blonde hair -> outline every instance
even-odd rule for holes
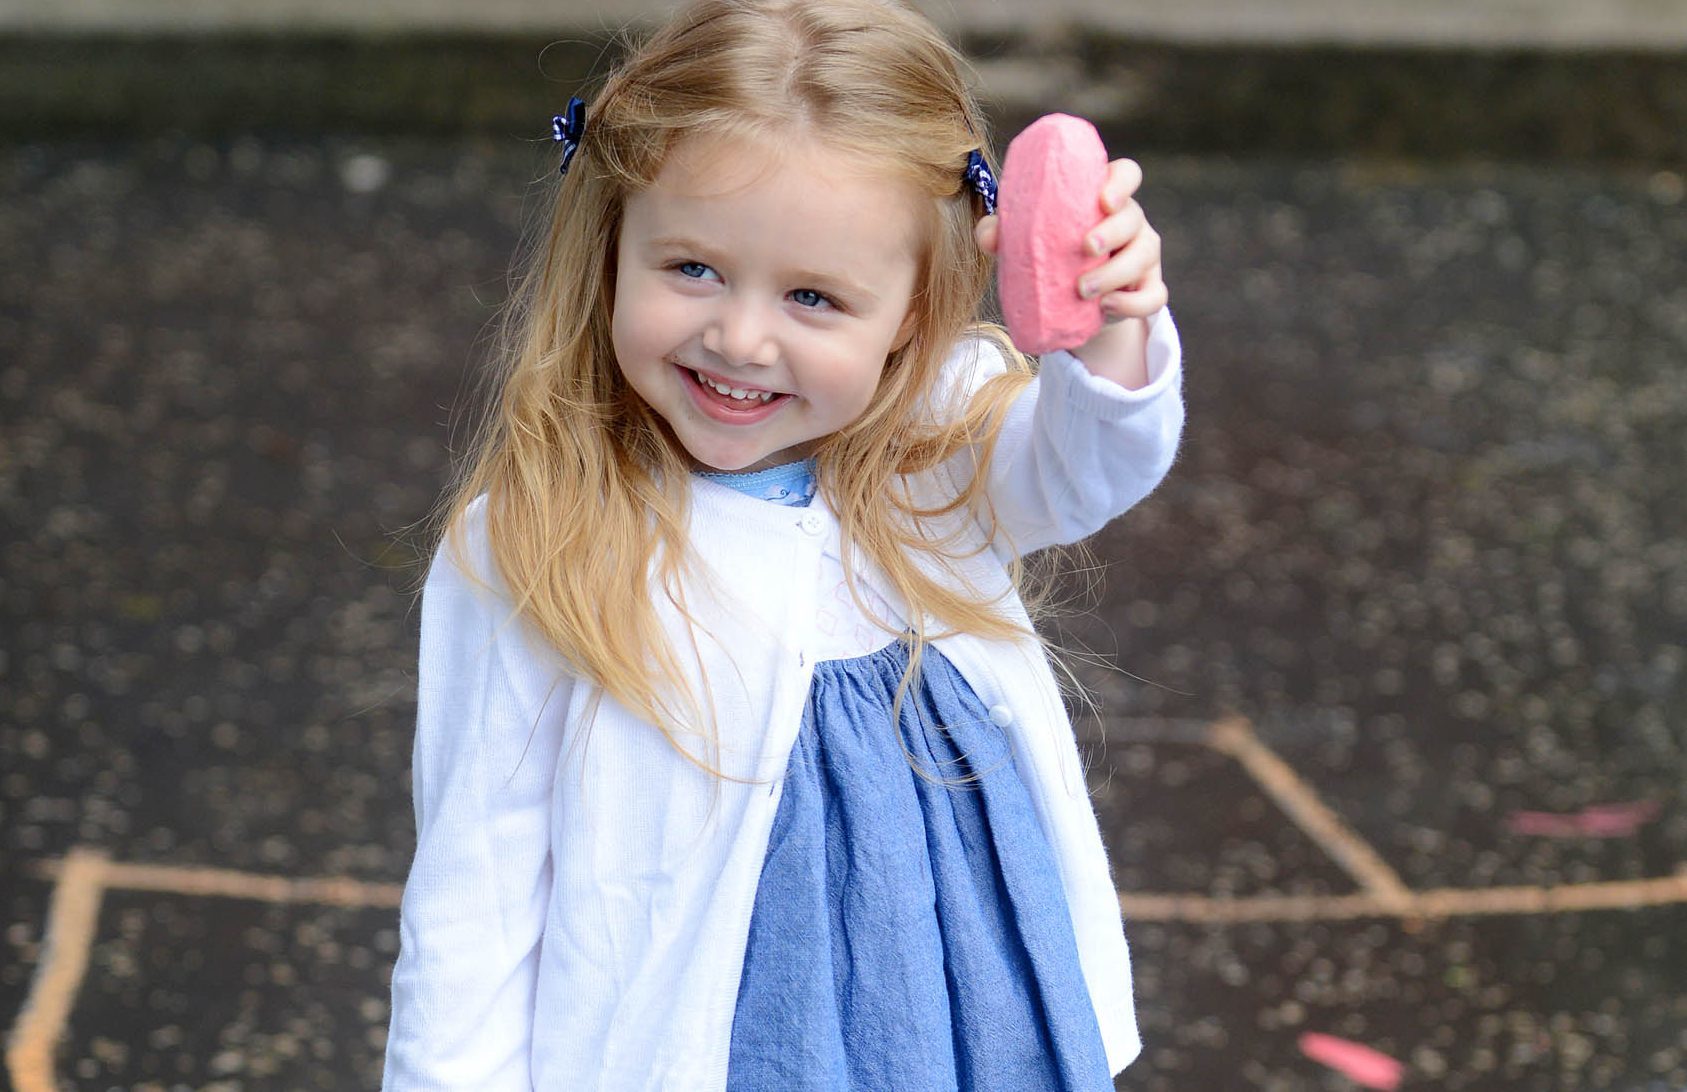
[[[1030,377],[1030,365],[995,329],[975,323],[991,270],[972,233],[982,208],[962,178],[969,151],[989,148],[983,119],[965,84],[962,59],[924,17],[892,0],[701,0],[684,8],[626,57],[590,101],[585,135],[506,318],[503,387],[439,516],[459,550],[463,512],[482,493],[493,559],[520,615],[560,651],[572,669],[663,732],[684,755],[712,770],[677,738],[695,732],[714,745],[705,696],[672,693],[680,664],[651,599],[655,587],[688,619],[681,579],[688,568],[689,461],[665,424],[622,377],[611,344],[616,245],[627,196],[653,184],[670,148],[692,136],[775,137],[796,127],[820,136],[841,154],[908,180],[931,199],[929,228],[912,303],[912,335],[888,357],[877,392],[863,416],[816,447],[818,486],[839,518],[847,574],[855,550],[877,565],[909,608],[913,677],[924,642],[955,630],[999,640],[1033,635],[992,600],[925,574],[913,560],[918,553],[950,567],[964,556],[961,547],[931,530],[939,518],[971,510],[993,527],[981,473],[938,509],[919,507],[909,479],[969,451],[975,468],[986,465],[1007,407]],[[1010,364],[946,421],[931,410],[945,357],[968,332],[996,341]]]

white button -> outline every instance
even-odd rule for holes
[[[820,534],[824,526],[824,521],[818,513],[810,512],[804,514],[799,521],[799,526],[806,532],[812,535]]]
[[[1014,719],[1013,712],[1005,705],[1000,704],[992,706],[989,710],[989,717],[994,724],[999,727],[1005,727],[1011,724]]]

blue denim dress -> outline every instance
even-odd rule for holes
[[[731,1039],[728,1092],[942,1092],[1096,1092],[1113,1088],[1054,857],[1016,770],[1009,742],[960,673],[934,647],[923,650],[919,675],[897,711],[893,702],[908,662],[909,645],[899,641],[866,656],[817,662],[757,889]]]

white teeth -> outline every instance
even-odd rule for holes
[[[734,388],[718,383],[694,369],[693,373],[699,383],[737,400],[758,400],[765,403],[773,397],[775,392],[769,391],[754,391],[746,389]]]

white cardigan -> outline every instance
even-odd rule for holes
[[[606,697],[586,730],[596,689],[570,675],[554,651],[517,619],[491,566],[480,503],[468,512],[465,559],[436,555],[424,592],[413,785],[418,845],[404,893],[383,1088],[390,1092],[421,1090],[700,1090],[725,1089],[731,1028],[752,907],[787,763],[810,684],[812,638],[822,553],[837,553],[837,520],[821,498],[806,510],[776,505],[694,478],[690,540],[710,579],[687,585],[687,597],[711,637],[689,642],[671,610],[663,614],[691,662],[694,693],[706,675],[722,741],[719,767],[756,783],[723,782],[682,758],[661,733]],[[1133,392],[1091,375],[1068,353],[1050,354],[1007,418],[988,474],[996,516],[1021,553],[1085,537],[1150,492],[1170,467],[1182,426],[1180,347],[1170,315],[1163,311],[1151,323],[1149,386]],[[1034,642],[989,642],[960,634],[937,643],[1013,739],[1020,770],[1056,857],[1111,1070],[1117,1073],[1140,1051],[1120,909],[1071,730],[1051,669]],[[948,364],[968,388],[1003,365],[993,347],[968,341]],[[988,595],[1010,590],[1001,555],[988,549],[965,562],[964,579]],[[898,601],[874,572],[863,575],[894,606]],[[492,590],[466,578],[458,561],[471,565]]]

